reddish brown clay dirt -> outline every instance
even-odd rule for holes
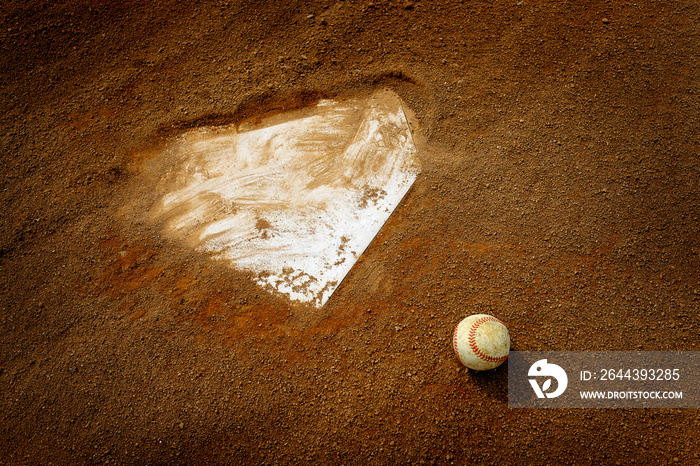
[[[700,323],[700,70],[700,4],[696,1],[428,1],[318,2],[278,1],[174,2],[89,0],[60,2],[5,2],[0,6],[1,180],[0,262],[2,309],[0,316],[0,464],[402,464],[699,464],[698,410],[520,410],[507,408],[507,366],[482,374],[461,369],[450,347],[452,329],[461,318],[474,313],[491,313],[508,324],[515,350],[698,350]],[[159,227],[131,218],[124,209],[143,158],[164,139],[190,127],[231,122],[311,104],[320,97],[387,87],[401,95],[420,123],[416,131],[423,171],[406,198],[324,308],[298,306],[256,287],[250,278],[162,236]]]

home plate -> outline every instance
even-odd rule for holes
[[[164,223],[167,232],[218,258],[229,262],[233,267],[254,273],[259,284],[296,300],[323,306],[400,202],[415,180],[421,168],[410,131],[399,97],[390,91],[379,91],[368,97],[343,100],[321,100],[316,106],[269,117],[257,123],[191,130],[170,142],[161,155],[168,163],[161,180],[168,180],[165,193],[151,209],[151,214]]]

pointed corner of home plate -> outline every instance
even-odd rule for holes
[[[162,220],[169,235],[182,240],[238,269],[254,273],[260,286],[291,299],[321,307],[326,303],[413,185],[421,169],[412,133],[400,97],[385,89],[366,97],[341,100],[322,100],[315,106],[281,115],[242,130],[235,127],[193,129],[172,141],[163,160],[167,180],[158,184],[164,188],[159,201],[151,209],[151,214]]]

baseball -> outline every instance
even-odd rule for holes
[[[455,329],[453,337],[453,347],[459,361],[465,366],[474,370],[488,370],[496,368],[507,359],[510,348],[510,340],[509,333],[504,323],[492,316],[484,314],[476,314],[462,320]]]

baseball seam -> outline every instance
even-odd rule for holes
[[[453,348],[457,357],[459,361],[463,363],[463,362],[459,354],[457,337],[458,337],[457,331],[459,327],[459,325],[458,324],[455,328],[453,335]]]
[[[508,355],[500,357],[495,357],[489,356],[484,353],[477,347],[475,339],[477,330],[480,325],[486,322],[492,321],[505,325],[501,321],[493,317],[487,316],[489,317],[482,317],[476,320],[469,330],[468,338],[470,347],[472,350],[479,358],[488,362],[504,362],[508,357]]]

